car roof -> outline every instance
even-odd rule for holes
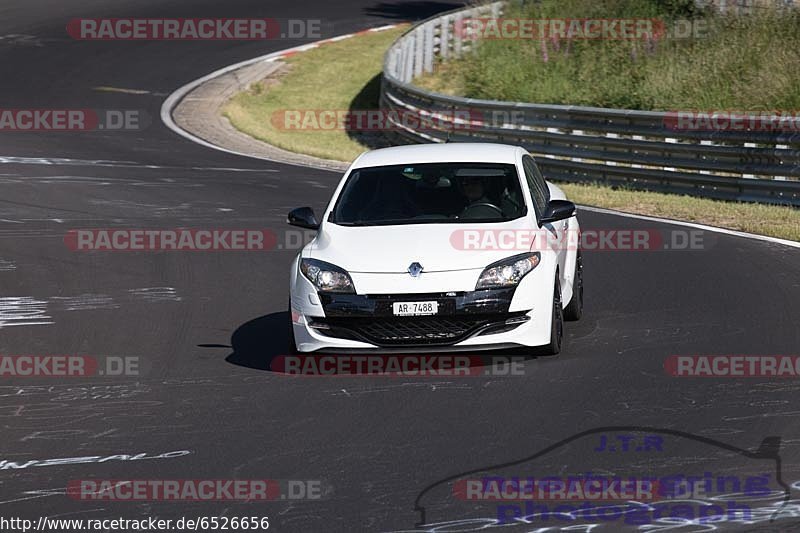
[[[442,143],[440,144],[424,144],[410,145],[379,149],[363,153],[353,164],[353,168],[408,164],[460,162],[473,163],[477,162],[486,163],[497,163],[512,164],[516,162],[517,155],[522,148],[516,146],[492,143]]]

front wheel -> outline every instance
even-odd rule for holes
[[[564,318],[561,299],[561,292],[558,274],[556,274],[553,301],[553,310],[551,322],[551,332],[549,344],[543,347],[543,351],[545,355],[556,355],[560,353],[563,340],[563,322]]]

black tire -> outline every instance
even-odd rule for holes
[[[573,296],[569,304],[564,310],[564,318],[568,321],[577,321],[582,317],[583,305],[583,270],[582,255],[579,249],[577,253],[573,286]]]
[[[558,273],[556,273],[553,302],[553,316],[551,322],[551,327],[550,344],[543,346],[543,355],[558,355],[561,351],[563,340],[563,324],[564,318],[561,297],[560,283]]]

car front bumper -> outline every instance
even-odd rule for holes
[[[318,293],[310,282],[293,269],[291,284],[292,327],[297,348],[300,352],[402,353],[476,351],[538,346],[549,343],[552,304],[552,276],[544,268],[533,271],[515,288],[484,290],[464,290],[473,287],[481,271],[452,273],[436,281],[435,287],[453,289],[445,292],[414,291],[408,275],[381,277],[380,287],[391,287],[393,292],[377,292],[378,284],[375,279],[354,275],[355,287],[370,285],[370,294],[340,294]],[[392,303],[414,301],[437,301],[439,313],[429,316],[399,317],[393,314]]]

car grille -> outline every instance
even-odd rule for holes
[[[493,333],[514,328],[520,324],[507,325],[504,321],[512,316],[507,314],[500,316],[482,316],[412,317],[396,318],[336,317],[312,320],[310,326],[320,333],[332,337],[363,341],[380,346],[409,345],[445,345],[454,344],[482,331]]]

